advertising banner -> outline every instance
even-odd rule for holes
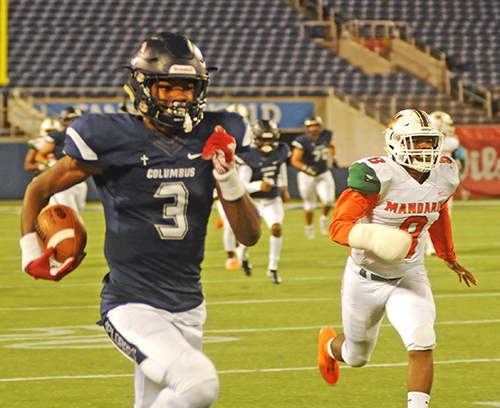
[[[465,198],[484,197],[500,197],[500,126],[461,126],[456,128],[456,133],[462,146],[466,152],[466,163],[462,173],[462,182],[456,196]]]

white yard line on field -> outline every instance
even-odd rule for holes
[[[100,379],[107,378],[133,377],[133,374],[111,374],[107,375],[97,375],[73,376],[34,377],[8,378],[0,378],[0,382],[14,382],[33,381],[56,380]],[[254,369],[236,370],[226,370],[218,371],[218,374],[228,374],[251,373],[279,372],[296,371],[317,370],[317,367],[287,367],[283,368]],[[454,364],[477,363],[483,363],[500,362],[500,359],[470,359],[466,360],[435,361],[434,364]],[[366,368],[394,367],[407,366],[407,362],[399,363],[369,364],[364,367]],[[348,369],[352,367],[342,365],[340,369]]]
[[[294,302],[299,302],[338,301],[339,297],[329,297],[325,298],[302,298],[280,299],[266,299],[244,300],[218,301],[210,302],[212,301],[207,301],[207,306],[243,304],[275,303]],[[39,307],[0,308],[0,311],[34,311],[51,310],[74,309],[98,308],[100,306],[96,304],[97,305],[67,306]],[[459,294],[435,295],[434,298],[453,298],[476,297],[492,297],[500,296],[500,293],[497,292],[493,293],[481,293]]]

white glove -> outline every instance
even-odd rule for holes
[[[401,230],[392,228],[378,224],[356,224],[351,230],[348,237],[349,245],[354,248],[369,250],[382,259],[389,261],[402,261],[408,253],[410,249],[412,241],[412,236],[406,232]]]

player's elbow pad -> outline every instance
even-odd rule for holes
[[[356,224],[351,230],[348,237],[349,245],[354,248],[369,250],[382,259],[389,261],[399,261],[404,259],[410,248],[412,241],[411,235],[404,231],[377,224]]]

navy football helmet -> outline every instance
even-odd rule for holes
[[[129,66],[124,67],[130,70],[130,86],[125,85],[125,89],[131,98],[137,111],[149,119],[164,126],[180,129],[187,133],[201,122],[206,105],[207,89],[209,81],[209,70],[214,70],[218,68],[207,68],[201,52],[197,46],[184,36],[168,32],[163,32],[146,40],[138,47],[131,60]],[[173,79],[174,78],[181,78],[193,81],[195,87],[193,101],[173,101],[170,105],[152,95],[151,88],[153,84]]]
[[[254,134],[254,143],[258,150],[263,153],[267,154],[271,152],[278,147],[279,144],[280,132],[277,125],[273,121],[269,120],[259,120],[252,129]]]
[[[70,106],[61,111],[59,115],[59,119],[64,122],[70,121],[78,117],[82,116],[82,114],[81,110],[75,108]]]

